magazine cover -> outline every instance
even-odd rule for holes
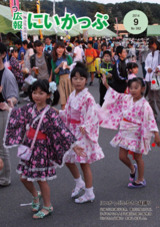
[[[1,0],[0,5],[0,227],[35,227],[39,226],[68,227],[160,227],[160,182],[159,178],[160,148],[160,13],[160,0],[33,0]]]

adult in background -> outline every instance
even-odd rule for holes
[[[3,60],[6,56],[7,50],[6,46],[2,43],[0,43],[0,103],[3,102],[8,102],[8,103],[12,108],[18,101],[18,86],[15,78],[12,72],[8,69],[4,67]],[[11,167],[10,162],[8,149],[4,148],[3,143],[4,132],[5,130],[7,121],[8,113],[7,111],[0,110],[0,159],[2,159],[4,164],[3,168],[0,172],[0,186],[8,186],[11,182],[11,175],[10,177],[11,171]]]
[[[113,71],[110,73],[113,75],[112,78],[112,85],[111,85],[113,89],[120,93],[124,93],[127,87],[127,82],[128,78],[126,61],[127,53],[123,46],[118,46],[116,49],[116,55],[118,56],[118,60],[116,60],[116,62],[113,67]]]
[[[60,101],[62,111],[65,107],[65,105],[70,94],[73,90],[69,76],[70,72],[70,66],[72,63],[72,58],[68,55],[66,55],[65,46],[64,42],[60,41],[58,42],[57,42],[53,50],[53,58],[51,62],[52,66],[52,71],[55,75],[55,80],[57,85],[59,85]]]
[[[34,76],[38,79],[44,79],[51,80],[52,76],[51,67],[51,55],[46,52],[43,52],[43,44],[40,40],[36,40],[34,43],[34,47],[36,52],[37,53],[30,57],[31,70],[34,74]]]
[[[82,59],[83,53],[82,54],[83,49],[81,48],[80,47],[80,41],[78,40],[75,41],[75,46],[73,56],[74,62],[79,62],[77,61],[83,62],[83,57]]]
[[[28,42],[27,49],[25,46],[26,53],[24,57],[24,64],[22,66],[22,71],[24,75],[24,79],[28,77],[30,72],[31,72],[31,68],[30,59],[32,55],[33,57],[34,53],[33,46],[31,42],[29,44]],[[28,92],[29,85],[28,84],[24,82],[22,87],[22,91],[25,93],[21,94],[20,93],[20,97],[24,97],[25,102],[26,101],[29,101]]]
[[[131,41],[128,45],[129,50],[128,48],[128,54],[127,58],[128,58],[130,62],[136,62],[136,51],[135,47],[134,47],[132,42]]]
[[[143,78],[145,78],[146,74],[145,65],[145,61],[147,57],[147,56],[149,53],[148,45],[147,44],[146,40],[143,40],[143,45],[141,47],[139,59],[140,59],[140,62],[142,66]]]
[[[16,40],[14,44],[15,44],[15,45],[18,49],[18,60],[20,61],[24,59],[24,56],[26,52],[23,46],[22,47],[22,42],[19,38],[18,40]]]
[[[156,105],[156,103],[158,108],[160,111],[160,90],[151,90],[151,83],[152,77],[157,68],[158,65],[160,60],[160,43],[158,42],[156,37],[151,37],[149,40],[149,48],[151,51],[152,52],[148,54],[146,59],[145,64],[146,75],[145,79],[147,82],[149,86],[148,99],[149,103],[151,106],[153,110],[155,117],[156,118],[157,118],[157,114]]]
[[[30,70],[31,66],[30,68],[30,57],[34,55],[34,52],[32,43],[31,42],[27,44],[26,53],[24,57],[24,68],[26,72],[24,73],[28,74]]]

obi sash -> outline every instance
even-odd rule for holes
[[[69,119],[68,122],[71,124],[80,124],[81,122],[77,120],[73,119]]]
[[[28,132],[27,131],[27,136],[29,139],[33,139],[35,134],[36,130],[31,127],[30,128]],[[47,137],[47,135],[43,133],[40,131],[39,131],[36,139],[40,139],[40,140],[48,138]]]

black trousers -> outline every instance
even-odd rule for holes
[[[104,97],[106,93],[107,89],[106,88],[100,80],[99,90],[100,94],[100,99],[99,103],[102,107],[104,101]]]

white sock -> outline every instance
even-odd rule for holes
[[[85,188],[85,194],[88,196],[93,196],[94,195],[93,188],[93,187],[89,188]]]
[[[83,178],[82,180],[81,174],[79,178],[74,178],[75,183],[76,181],[76,186],[78,187],[83,185],[84,183]]]

